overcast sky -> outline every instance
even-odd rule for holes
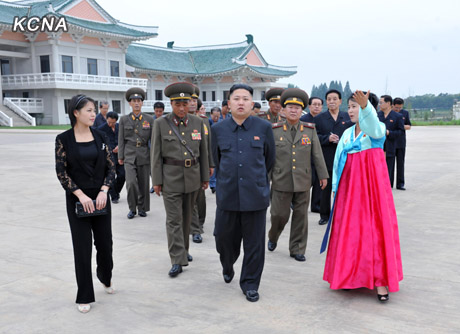
[[[280,81],[295,84],[310,93],[312,85],[333,80],[350,81],[351,89],[370,89],[378,93],[404,97],[429,93],[460,93],[460,0],[354,0],[350,1],[332,0],[279,0],[275,1],[239,0],[234,1],[200,0],[191,1],[177,0],[132,0],[126,1],[96,0],[113,17],[125,23],[141,25],[159,26],[159,36],[145,43],[163,46],[169,41],[175,41],[175,46],[196,46],[242,42],[246,39],[245,34],[252,34],[256,45],[268,63],[283,66],[297,66],[298,73],[294,76]]]

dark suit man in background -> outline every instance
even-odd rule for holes
[[[116,163],[116,179],[109,190],[109,194],[113,203],[119,203],[120,194],[125,182],[125,173],[124,166],[119,164],[118,159],[118,146],[119,124],[117,123],[118,117],[118,113],[111,111],[106,114],[107,122],[101,126],[97,129],[101,131],[106,135],[109,148],[112,152],[114,159]]]
[[[389,176],[390,184],[393,189],[394,181],[394,167],[395,163],[396,147],[399,137],[403,135],[404,131],[404,124],[403,117],[398,113],[392,110],[392,106],[393,102],[392,97],[388,95],[381,95],[379,104],[380,110],[378,113],[379,120],[385,124],[387,129],[386,134],[386,139],[384,145],[384,149],[386,156],[386,160]]]
[[[336,90],[332,89],[327,92],[325,97],[328,108],[326,112],[322,113],[315,117],[314,121],[316,125],[317,134],[321,144],[324,158],[330,176],[332,176],[333,164],[338,142],[344,131],[353,124],[350,120],[347,112],[341,112],[339,109],[342,102],[341,93]],[[321,192],[320,215],[320,219],[318,223],[321,225],[327,224],[331,210],[331,200],[332,182],[328,182],[327,187]]]
[[[311,186],[312,184],[311,207],[311,212],[321,213],[320,212],[321,192],[321,188],[314,163],[312,159],[312,179]],[[302,116],[299,120],[303,122],[314,123],[314,118],[319,115],[322,111],[323,104],[323,100],[318,97],[310,97],[308,104],[309,113]]]
[[[269,204],[270,194],[269,173],[275,161],[275,148],[271,124],[257,117],[250,116],[252,112],[253,102],[252,97],[253,89],[245,84],[236,84],[231,87],[229,97],[229,105],[232,112],[232,118],[221,121],[213,126],[212,149],[216,170],[217,183],[216,194],[216,211],[215,230],[216,248],[220,256],[220,260],[223,267],[223,276],[226,283],[230,283],[234,275],[233,266],[240,254],[241,241],[243,240],[244,255],[240,281],[240,286],[247,299],[252,302],[256,302],[259,298],[258,290],[264,265],[265,242],[266,211]]]
[[[404,125],[404,130],[403,135],[399,137],[397,141],[396,148],[396,165],[397,169],[396,178],[396,185],[397,189],[401,190],[405,190],[405,179],[404,175],[405,163],[406,141],[406,131],[411,130],[411,123],[409,113],[407,110],[403,109],[404,105],[404,100],[401,98],[395,98],[393,102],[393,111],[397,112],[403,117]]]
[[[96,117],[95,121],[92,127],[96,129],[105,124],[106,122],[107,115],[109,108],[109,104],[106,100],[102,100],[99,104],[99,112]]]

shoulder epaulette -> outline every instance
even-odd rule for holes
[[[266,113],[264,112],[260,112],[256,115],[259,117],[263,117],[266,116]]]
[[[207,116],[203,115],[200,114],[199,117],[203,118],[207,118]]]
[[[278,128],[283,126],[284,123],[283,122],[279,122],[277,123],[273,123],[272,125],[272,129]]]
[[[300,123],[302,124],[306,127],[310,128],[315,129],[315,123],[303,122]]]

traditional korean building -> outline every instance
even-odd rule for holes
[[[255,89],[254,100],[263,100],[265,91],[276,84],[277,79],[290,76],[296,73],[296,67],[283,67],[271,65],[265,60],[256,46],[251,35],[247,35],[245,41],[241,43],[187,48],[176,47],[172,41],[165,47],[152,46],[138,43],[157,37],[158,26],[143,27],[120,22],[111,16],[93,0],[53,0],[39,1],[26,0],[9,3],[0,1],[0,52],[1,72],[0,91],[4,105],[0,107],[0,125],[68,124],[69,120],[66,111],[66,106],[72,96],[82,93],[92,97],[97,101],[108,100],[111,110],[124,114],[130,109],[124,99],[124,93],[128,88],[137,86],[147,90],[147,99],[144,104],[144,111],[153,111],[153,102],[164,100],[163,91],[168,84],[177,81],[188,81],[197,84],[201,90],[201,98],[207,107],[218,105],[226,98],[230,87],[237,82],[246,82]],[[65,18],[68,31],[26,32],[12,32],[14,17]],[[169,110],[168,101],[163,101]]]

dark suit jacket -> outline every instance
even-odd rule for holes
[[[339,112],[337,120],[334,119],[328,110],[325,112],[323,112],[316,116],[313,121],[316,125],[317,134],[320,141],[323,153],[324,158],[328,171],[332,171],[335,154],[337,148],[337,144],[329,142],[329,137],[331,134],[331,132],[341,137],[344,131],[348,128],[354,124],[349,119],[348,113],[344,112]]]
[[[265,209],[269,206],[270,190],[269,173],[275,162],[275,146],[272,128],[270,123],[257,117],[249,116],[240,127],[231,117],[212,125],[212,151],[215,165],[216,185],[216,202],[219,209],[229,211],[257,211]]]
[[[106,118],[100,113],[98,113],[95,119],[95,121],[92,127],[96,129],[97,129],[104,124],[107,123]]]
[[[82,163],[73,128],[59,134],[56,138],[56,172],[61,184],[66,191],[71,193],[79,189],[96,189],[100,188],[104,185],[110,187],[113,182],[115,175],[115,165],[103,133],[91,128],[92,133],[98,149],[98,155],[95,167],[93,171],[89,169]]]
[[[398,149],[402,148],[401,149],[406,147],[406,133],[405,129],[402,136],[401,136],[397,139],[396,148]],[[407,110],[403,109],[398,113],[403,117],[404,126],[405,125],[411,125],[409,113]]]
[[[396,148],[396,144],[399,137],[403,135],[404,129],[404,124],[403,117],[398,113],[392,110],[385,119],[383,111],[379,111],[378,114],[379,120],[386,124],[386,129],[390,132],[386,137],[384,148],[387,157],[391,157],[395,156]]]
[[[310,113],[303,115],[300,119],[300,121],[304,122],[313,123],[314,123],[314,117],[310,114],[312,113]]]

